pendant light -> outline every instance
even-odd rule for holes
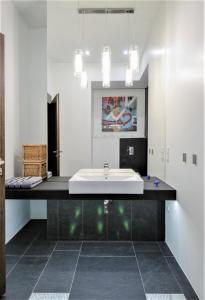
[[[133,74],[136,73],[136,74],[139,73],[139,51],[138,46],[133,43],[135,39],[133,35],[132,36],[132,44],[131,46],[130,39],[130,16],[128,13],[128,26],[127,24],[128,32],[128,45],[130,45],[129,48],[128,52],[129,66],[126,70],[125,79],[125,84],[128,88],[129,87],[133,86]],[[134,32],[135,31],[131,32],[134,33]],[[133,25],[132,28],[134,27]]]
[[[136,73],[139,73],[139,49],[137,45],[135,45],[136,36],[135,35],[135,31],[134,29],[135,27],[133,23],[131,27],[132,28],[132,32],[131,43],[129,49],[129,66],[132,71]],[[129,22],[129,30],[130,28],[130,19],[128,20]],[[132,22],[134,18],[134,14],[133,13],[133,17]],[[136,12],[136,9],[135,10]]]
[[[83,70],[83,53],[82,49],[77,49],[75,50],[74,59],[74,76],[78,78],[80,78],[81,74]]]
[[[129,87],[133,86],[133,73],[131,69],[129,68],[126,69],[125,84],[128,88]]]
[[[84,70],[81,74],[81,88],[83,88],[83,89],[88,87],[88,81],[87,72],[85,71]]]
[[[102,56],[101,54],[102,63],[101,61],[102,67],[102,85],[104,88],[108,88],[110,87],[110,83],[111,65],[111,50],[109,46],[104,46],[102,50]],[[109,12],[107,8],[105,18],[105,27],[107,30],[108,26],[108,14]]]
[[[139,51],[137,46],[131,46],[129,50],[129,66],[131,70],[137,73],[139,72]]]
[[[90,54],[89,50],[83,50],[84,48],[84,12],[82,13],[81,24],[81,34],[80,42],[82,45],[82,49],[79,49],[75,50],[74,63],[74,76],[78,78],[80,78],[80,84],[81,88],[87,88],[88,86],[88,79],[87,72],[88,71],[84,70],[84,60],[83,62],[84,55],[89,56]],[[78,2],[78,6],[77,10],[79,14],[79,4]]]
[[[102,55],[102,71],[103,87],[108,88],[110,87],[110,81],[111,65],[111,50],[109,46],[107,46],[103,48]]]
[[[87,71],[83,69],[83,70],[81,74],[81,80],[80,85],[82,89],[84,89],[88,87],[88,80]],[[84,47],[84,36],[85,22],[84,17],[85,13],[83,13],[82,16],[82,39],[83,49]],[[88,54],[89,51],[88,50],[84,50],[83,55],[84,53],[87,57],[90,53]]]

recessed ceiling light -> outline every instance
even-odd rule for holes
[[[90,55],[90,51],[89,50],[85,50],[85,55],[88,56]]]
[[[128,55],[128,50],[124,50],[123,53],[124,55]]]

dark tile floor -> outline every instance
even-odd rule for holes
[[[162,242],[100,242],[88,241],[82,242],[76,241],[46,241],[46,221],[30,221],[6,246],[7,293],[2,299],[9,300],[55,300],[126,300],[141,300],[145,299],[154,300],[184,300],[182,299],[193,300],[198,299],[189,282],[180,268],[166,244]]]

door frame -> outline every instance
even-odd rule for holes
[[[0,168],[2,168],[2,176],[0,173],[0,296],[4,294],[6,289],[6,285],[5,264],[5,167],[4,163],[5,159],[5,98],[5,76],[4,59],[5,55],[4,51],[4,36],[1,32],[0,35]]]
[[[56,103],[56,131],[57,139],[56,143],[57,147],[56,151],[57,165],[57,176],[60,176],[60,155],[62,151],[60,149],[60,94],[56,94],[54,98],[53,98],[48,94],[47,100],[48,98],[48,104]],[[48,124],[47,125],[48,127]]]

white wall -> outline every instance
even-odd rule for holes
[[[203,294],[203,285],[205,281],[203,270],[204,224],[204,195],[203,186],[204,182],[203,165],[203,63],[203,3],[199,1],[167,1],[159,13],[154,29],[150,37],[142,62],[142,66],[149,64],[149,97],[149,146],[153,147],[155,151],[154,157],[149,157],[149,171],[165,178],[167,182],[177,189],[177,202],[170,201],[166,205],[166,240],[180,265],[196,291],[200,299],[204,299]],[[163,146],[170,151],[167,157],[166,167],[163,173],[163,158],[160,163],[161,148]],[[198,160],[197,167],[192,164],[191,157],[192,153],[197,153]],[[188,160],[185,165],[182,161],[182,152],[187,152]],[[156,169],[156,164],[160,164],[160,168]]]
[[[33,219],[47,219],[47,200],[30,200],[30,218]]]
[[[174,185],[178,191],[178,195],[179,203],[166,204],[170,206],[170,213],[167,213],[167,231],[166,238],[171,247],[175,249],[175,254],[182,267],[195,288],[200,298],[202,298],[203,283],[205,285],[205,279],[203,275],[203,240],[204,236],[203,231],[203,207],[204,203],[203,186],[204,182],[203,165],[204,154],[203,143],[203,59],[203,6],[202,2],[191,2],[189,3],[180,3],[177,5],[169,4],[166,10],[170,12],[170,23],[168,24],[167,47],[172,50],[167,53],[167,94],[166,99],[167,113],[167,147],[170,148],[170,161],[167,165],[166,170],[166,175],[167,181]],[[181,161],[181,156],[183,151],[188,152],[188,162],[185,167]],[[191,162],[191,154],[196,153],[198,157],[198,163],[195,167]],[[175,121],[176,127],[173,128],[172,116],[175,115]],[[193,263],[192,258],[196,258]]]
[[[22,104],[22,101],[26,101],[28,98],[28,92],[27,88],[28,84],[27,78],[28,78],[28,38],[28,28],[23,19],[21,18],[11,1],[2,1],[2,31],[5,35],[5,148],[6,154],[5,158],[6,164],[6,178],[8,178],[19,174],[20,164],[20,149],[21,140],[20,135],[21,119],[22,117],[20,108]],[[22,200],[6,200],[6,242],[30,219],[30,215],[29,202]]]
[[[204,268],[204,273],[203,275],[205,280],[205,216],[204,218],[204,240],[203,238],[204,242],[204,264],[203,262]],[[204,11],[203,9],[204,17],[204,41],[203,39],[204,43],[204,50],[205,48],[205,4],[204,6]],[[205,121],[203,125],[204,131],[204,136],[203,134],[204,140],[204,150],[205,148]],[[204,217],[205,215],[205,188],[204,190]],[[203,296],[205,299],[205,285],[204,283],[203,290]],[[204,77],[202,78],[205,78],[205,65],[203,60],[204,73],[203,74]],[[204,160],[204,179],[205,177],[205,158]],[[204,105],[204,109],[203,111],[205,117],[205,103]],[[203,93],[205,90],[205,79],[204,82],[204,88]]]

